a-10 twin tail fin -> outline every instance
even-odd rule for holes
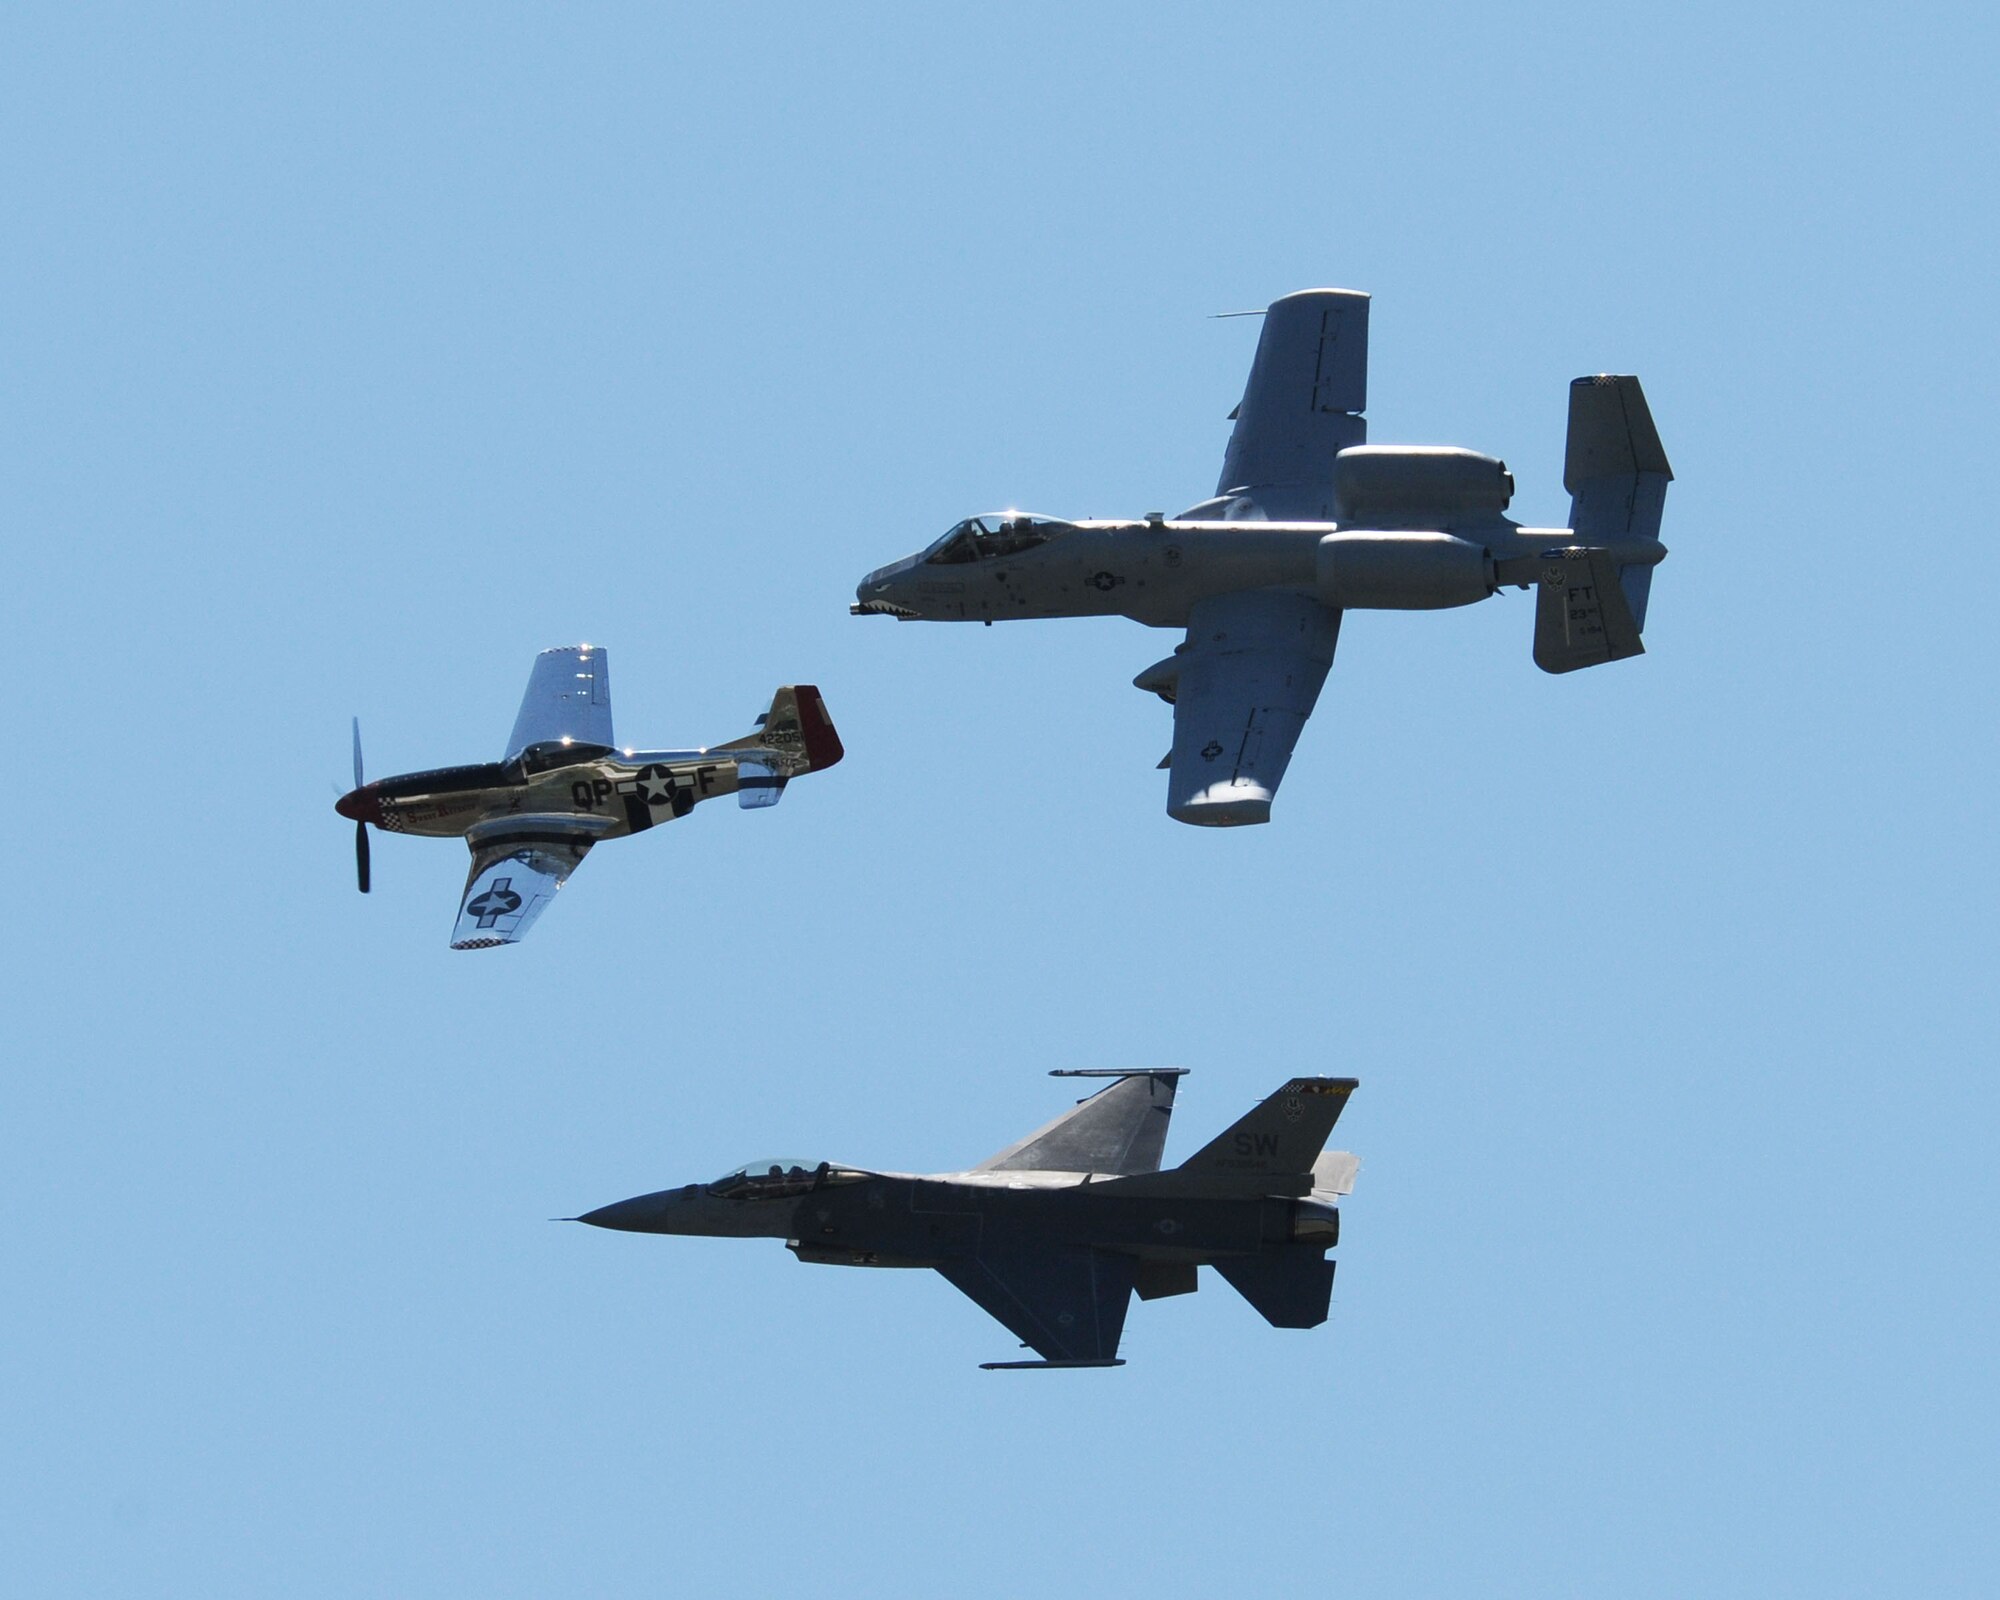
[[[1673,476],[1638,378],[1627,375],[1581,376],[1571,384],[1564,483],[1572,497],[1570,526],[1574,543],[1542,552],[1532,576],[1538,587],[1533,659],[1546,671],[1560,673],[1640,654],[1653,568],[1666,553],[1659,539],[1666,487]]]

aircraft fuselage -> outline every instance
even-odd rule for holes
[[[1496,515],[1469,527],[1371,529],[1338,523],[1178,520],[1035,522],[1053,531],[1030,549],[944,562],[937,547],[872,572],[857,585],[855,614],[886,614],[905,620],[997,620],[1114,615],[1161,627],[1185,627],[1193,604],[1211,596],[1263,589],[1293,589],[1345,608],[1428,609],[1472,603],[1507,585],[1530,581],[1521,563],[1572,538],[1568,529],[1528,529]]]
[[[511,818],[561,816],[588,819],[593,837],[610,838],[639,832],[682,816],[703,800],[737,792],[737,762],[705,751],[631,752],[585,755],[581,759],[477,764],[415,773],[378,780],[348,794],[337,805],[341,814],[391,832],[442,837],[462,837],[485,824]]]
[[[1035,1245],[1104,1248],[1158,1263],[1195,1263],[1256,1254],[1295,1242],[1326,1248],[1338,1242],[1338,1209],[1313,1199],[1254,1194],[1237,1197],[1132,1194],[1117,1181],[1080,1174],[1009,1173],[915,1176],[837,1171],[786,1185],[803,1193],[717,1194],[714,1186],[696,1184],[618,1202],[578,1219],[620,1231],[785,1239],[801,1260],[838,1265],[930,1267],[1017,1240]]]

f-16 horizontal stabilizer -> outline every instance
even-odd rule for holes
[[[1192,1176],[1249,1177],[1296,1179],[1308,1176],[1358,1080],[1351,1078],[1294,1078],[1182,1164],[1176,1171]]]
[[[1336,1264],[1313,1246],[1297,1245],[1255,1256],[1220,1259],[1212,1265],[1272,1326],[1283,1328],[1311,1328],[1327,1320]]]

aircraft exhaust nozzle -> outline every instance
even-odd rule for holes
[[[1313,1200],[1302,1200],[1294,1203],[1291,1230],[1292,1241],[1309,1243],[1326,1248],[1338,1245],[1340,1233],[1340,1213],[1336,1206]]]

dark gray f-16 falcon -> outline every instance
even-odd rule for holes
[[[505,754],[499,762],[447,768],[364,782],[358,719],[354,734],[354,790],[337,802],[338,813],[355,821],[359,889],[370,890],[368,825],[390,832],[464,838],[474,855],[452,939],[453,949],[480,949],[518,942],[594,844],[683,817],[703,800],[734,793],[746,809],[775,805],[790,778],[829,767],[842,759],[843,748],[815,686],[782,686],[752,734],[709,749],[646,751],[614,747],[605,650],[586,645],[548,650],[538,657]]]
[[[1041,1129],[967,1171],[923,1176],[785,1159],[753,1161],[713,1182],[640,1196],[570,1219],[628,1232],[782,1238],[801,1261],[849,1266],[934,1268],[1036,1352],[1040,1360],[984,1363],[989,1367],[1113,1366],[1131,1294],[1150,1299],[1196,1291],[1199,1266],[1210,1265],[1275,1327],[1312,1328],[1327,1318],[1335,1264],[1325,1257],[1340,1235],[1337,1198],[1351,1191],[1359,1163],[1351,1154],[1321,1150],[1358,1080],[1296,1077],[1176,1168],[1159,1169],[1180,1069],[1056,1072],[1054,1076],[1118,1079]]]
[[[1263,822],[1333,659],[1343,611],[1431,609],[1473,604],[1505,586],[1538,587],[1533,657],[1554,674],[1639,654],[1652,570],[1667,552],[1657,539],[1670,468],[1636,377],[1580,377],[1571,385],[1564,483],[1573,498],[1569,528],[1526,529],[1503,515],[1515,487],[1503,461],[1462,448],[1366,445],[1368,296],[1343,290],[1304,290],[1270,305],[1214,496],[1171,519],[1151,512],[1141,521],[1065,520],[1012,511],[960,521],[930,548],[867,575],[850,610],[911,620],[970,620],[1110,615],[1187,631],[1184,644],[1133,680],[1175,706],[1168,813],[1182,822],[1222,826]]]

